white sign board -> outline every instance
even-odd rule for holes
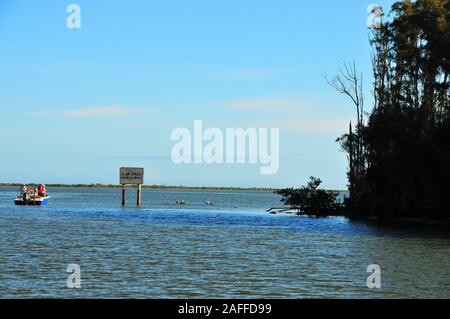
[[[140,185],[144,184],[144,168],[129,168],[123,167],[121,168],[120,169],[120,184]]]

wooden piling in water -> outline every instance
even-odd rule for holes
[[[137,190],[137,207],[141,207],[141,186],[139,183]]]
[[[122,185],[122,206],[125,207],[126,205],[126,192],[125,187],[126,186]]]

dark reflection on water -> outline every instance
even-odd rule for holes
[[[400,298],[405,297],[450,298],[450,237],[441,233],[393,230],[387,230],[339,218],[317,219],[283,215],[269,215],[264,209],[280,205],[278,197],[270,193],[241,192],[171,191],[145,190],[143,196],[143,208],[120,208],[120,189],[51,189],[52,201],[48,207],[29,208],[13,207],[12,202],[16,189],[0,187],[0,297],[60,297],[211,298],[303,298],[320,297],[343,298]],[[382,267],[382,290],[371,291],[366,287],[367,265],[375,263]],[[66,288],[67,264],[79,263],[82,273],[82,287],[79,291]],[[184,199],[189,204],[181,207],[166,203]],[[134,203],[135,192],[129,190],[128,201]],[[205,200],[214,201],[215,207],[204,207]]]

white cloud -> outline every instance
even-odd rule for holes
[[[292,96],[276,96],[274,97],[258,97],[233,101],[221,104],[227,108],[237,111],[249,112],[262,115],[271,120],[263,121],[259,120],[253,123],[259,127],[268,127],[279,128],[283,131],[309,133],[329,133],[338,134],[345,132],[351,119],[340,113],[339,107],[332,106],[333,102],[328,104],[318,99],[309,99]]]
[[[326,119],[301,119],[278,123],[277,126],[282,130],[292,131],[296,132],[315,133],[341,133],[345,132],[349,124],[349,119],[330,118]]]
[[[105,116],[125,116],[129,114],[128,110],[121,106],[105,106],[103,107],[85,108],[68,110],[64,112],[64,115],[77,118],[80,117]]]
[[[26,114],[29,116],[42,116],[74,118],[99,117],[123,117],[134,114],[146,113],[157,110],[154,108],[136,108],[126,107],[118,105],[113,105],[109,106],[105,106],[86,108],[76,108],[67,110],[45,109],[29,112]]]

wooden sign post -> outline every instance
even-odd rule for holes
[[[141,207],[141,186],[143,185],[139,184],[137,190],[137,206],[140,207]]]
[[[142,195],[141,197],[142,186],[144,183],[144,168],[140,168],[122,167],[120,170],[120,183],[122,186],[122,207],[126,206],[126,186],[131,185],[137,187],[137,207],[141,207],[141,201]]]

